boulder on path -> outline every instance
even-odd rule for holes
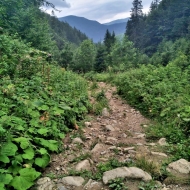
[[[181,159],[175,162],[173,162],[169,164],[167,169],[170,171],[172,170],[170,169],[172,169],[180,173],[185,174],[190,174],[190,162],[188,162],[188,161],[184,159]]]
[[[82,161],[77,164],[75,170],[76,168],[76,171],[88,170],[88,172],[91,168],[91,166],[89,160],[84,160]]]
[[[140,169],[136,167],[119,167],[121,168],[112,169],[114,170],[107,171],[103,173],[103,180],[104,184],[107,184],[109,180],[112,180],[119,177],[120,178],[126,178],[139,179],[145,181],[150,181],[152,178],[149,174],[141,169]]]
[[[85,180],[81,177],[75,176],[69,176],[62,178],[62,181],[61,179],[62,183],[70,185],[80,187],[78,186],[82,186],[82,184],[83,184]]]

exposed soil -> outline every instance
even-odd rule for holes
[[[169,157],[155,155],[151,154],[151,151],[159,152],[158,151],[160,147],[155,144],[147,142],[144,130],[150,123],[150,121],[141,115],[139,111],[136,110],[131,107],[119,97],[116,93],[116,88],[102,82],[97,85],[99,85],[99,89],[103,89],[107,98],[109,102],[109,116],[104,116],[88,115],[88,121],[91,125],[80,130],[75,130],[67,135],[67,136],[64,140],[64,151],[57,155],[53,155],[51,163],[49,167],[45,171],[43,175],[45,176],[47,175],[55,178],[53,181],[59,183],[59,178],[66,176],[70,174],[71,170],[75,170],[77,163],[83,160],[76,160],[76,158],[82,158],[82,156],[90,161],[91,167],[91,172],[96,172],[97,168],[96,167],[98,163],[107,161],[111,158],[117,159],[118,161],[125,162],[130,162],[140,157],[144,157],[148,160],[152,160],[156,163],[154,164],[158,166],[165,160]],[[138,190],[138,186],[139,182],[131,180],[126,182],[129,190]],[[186,190],[190,189],[189,186],[170,185],[165,189],[182,190]],[[78,136],[83,142],[74,143],[73,140]],[[71,190],[78,190],[84,188],[76,188],[69,186],[65,186]],[[102,185],[101,189],[110,189],[103,185]],[[97,149],[94,151],[93,152],[95,146]],[[97,148],[96,144],[100,145]],[[91,98],[93,103],[93,98]]]

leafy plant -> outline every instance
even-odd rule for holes
[[[155,190],[161,187],[159,186],[161,185],[159,185],[154,181],[153,180],[149,182],[141,182],[139,186],[139,190]]]
[[[127,190],[128,189],[126,185],[125,187],[125,183],[124,185],[123,180],[125,179],[121,178],[117,178],[112,180],[111,181],[110,179],[108,183],[110,188],[114,190]]]

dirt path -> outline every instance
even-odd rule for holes
[[[167,157],[167,155],[158,155],[153,153],[158,151],[159,145],[158,147],[153,143],[147,143],[143,129],[148,126],[150,122],[137,111],[132,108],[116,95],[116,88],[102,82],[98,84],[100,90],[103,89],[108,100],[109,107],[109,111],[105,109],[102,116],[89,115],[87,122],[81,124],[87,126],[81,130],[74,131],[67,135],[67,136],[64,140],[64,151],[57,155],[52,155],[52,161],[49,167],[45,170],[44,175],[53,179],[52,182],[56,187],[51,189],[68,190],[81,190],[86,189],[105,190],[110,188],[101,182],[93,181],[87,181],[91,178],[90,173],[94,174],[98,172],[98,164],[107,162],[112,159],[116,160],[123,163],[132,162],[138,158],[146,158],[147,160],[156,162],[154,166],[159,166]],[[63,176],[79,175],[83,176],[86,181],[84,184],[88,182],[90,185],[76,187],[75,185],[67,185],[62,179]],[[128,180],[126,186],[127,184],[129,190],[138,190],[139,182],[132,180]],[[162,187],[157,189],[189,190],[189,186],[180,187],[173,185],[166,188],[161,183]],[[83,169],[90,171],[85,173]]]

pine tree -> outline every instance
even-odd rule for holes
[[[133,4],[133,8],[131,10],[131,16],[128,22],[127,21],[126,32],[125,34],[128,36],[129,40],[133,41],[134,42],[136,46],[138,46],[138,42],[140,38],[142,23],[143,25],[143,14],[142,10],[143,6],[142,5],[142,1],[140,0],[134,0],[132,4]]]

